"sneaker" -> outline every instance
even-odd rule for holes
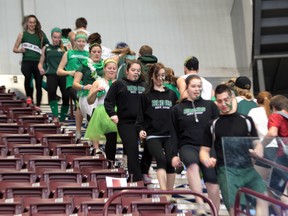
[[[151,184],[153,179],[149,174],[143,174],[143,180],[145,184]]]
[[[58,123],[59,122],[59,118],[55,116],[53,116],[52,119],[52,121],[50,122],[54,123]]]
[[[81,141],[81,133],[77,132],[75,134],[75,143],[80,143]]]
[[[27,105],[31,105],[32,103],[33,102],[31,97],[27,97],[26,102]]]
[[[101,149],[97,148],[95,150],[95,154],[103,154],[103,151]]]
[[[42,111],[40,107],[38,106],[34,106],[34,107],[37,112],[41,112]]]
[[[205,204],[204,203],[200,203],[199,205],[198,203],[198,208],[196,210],[196,215],[199,216],[207,216],[207,214],[205,208]]]

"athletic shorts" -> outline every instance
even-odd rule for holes
[[[266,187],[265,183],[262,178],[258,173],[253,167],[245,168],[234,168],[222,166],[221,166],[217,168],[217,173],[218,183],[220,187],[224,203],[227,209],[230,210],[231,207],[234,207],[235,197],[239,188],[244,187],[246,187],[260,193],[264,193],[266,191]],[[245,199],[241,199],[241,204],[245,205]]]
[[[199,167],[202,173],[203,178],[205,183],[210,183],[217,184],[217,180],[216,169],[214,168],[208,168],[201,163],[199,157],[200,146],[184,145],[179,149],[179,153],[181,161],[183,162],[186,167],[194,163],[194,164],[198,164]]]

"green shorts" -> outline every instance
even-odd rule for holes
[[[220,187],[224,203],[227,209],[230,210],[230,208],[234,206],[235,199],[238,189],[242,187],[246,187],[260,193],[264,193],[266,190],[266,186],[262,178],[253,167],[246,168],[240,169],[242,168],[234,168],[222,166],[217,168],[217,175],[218,183]],[[245,205],[245,199],[241,199],[241,204]]]

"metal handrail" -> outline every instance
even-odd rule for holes
[[[257,160],[270,166],[275,168],[280,169],[288,173],[288,167],[285,166],[277,163],[268,159],[267,159],[263,157],[262,158],[251,156],[252,157],[254,158],[252,159],[257,159]]]
[[[254,196],[254,197],[259,198],[268,202],[272,203],[281,207],[281,211],[283,214],[283,211],[288,209],[288,205],[281,201],[272,197],[270,197],[266,195],[252,190],[248,188],[243,187],[238,190],[235,198],[234,207],[235,216],[237,216],[239,212],[240,213],[244,213],[245,215],[245,212],[241,210],[240,205],[240,198],[242,193]]]
[[[122,190],[121,192],[115,193],[109,198],[104,206],[103,211],[103,216],[108,216],[108,208],[112,202],[114,200],[118,197],[129,194],[129,195],[134,194],[141,194],[141,195],[145,194],[149,195],[162,194],[188,194],[200,197],[206,202],[207,202],[211,210],[212,215],[214,216],[218,216],[218,214],[215,206],[210,199],[203,194],[195,192],[193,192],[190,190],[164,190],[151,190],[148,189],[144,190]]]

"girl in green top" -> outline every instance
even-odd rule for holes
[[[38,69],[38,64],[41,54],[41,50],[44,45],[49,44],[49,42],[45,34],[41,29],[41,25],[39,21],[35,15],[29,15],[23,18],[23,23],[24,31],[19,33],[13,49],[13,53],[22,53],[23,56],[21,66],[21,71],[25,78],[24,84],[27,100],[27,104],[32,104],[33,96],[33,87],[31,87],[32,74],[35,80],[37,93],[36,96],[36,105],[39,109],[41,103],[42,95],[42,76]]]
[[[75,37],[75,43],[74,48],[73,50],[69,50],[64,54],[58,67],[57,74],[57,75],[62,76],[66,76],[66,91],[67,89],[69,95],[77,106],[76,113],[75,111],[76,123],[76,141],[80,140],[81,136],[81,130],[83,118],[78,103],[77,90],[73,88],[72,87],[74,80],[74,76],[76,71],[79,67],[81,65],[81,61],[88,58],[89,56],[89,52],[85,51],[84,48],[86,44],[87,40],[87,36],[84,32],[78,31]]]
[[[48,98],[53,117],[51,122],[59,122],[58,115],[58,105],[57,96],[56,91],[57,93],[57,87],[59,86],[62,96],[62,104],[60,116],[60,122],[64,122],[69,108],[69,95],[66,89],[66,78],[63,76],[57,76],[56,72],[59,64],[66,49],[61,41],[61,35],[62,33],[60,28],[53,28],[51,31],[52,44],[44,46],[42,50],[42,54],[38,66],[39,70],[42,75],[46,74],[47,80],[47,84]]]
[[[93,105],[89,105],[87,101],[87,97],[89,93],[89,91],[93,83],[97,78],[101,78],[102,77],[104,72],[103,71],[104,63],[102,59],[101,58],[102,53],[102,49],[100,45],[96,43],[90,45],[89,50],[90,58],[83,60],[80,66],[76,71],[74,77],[73,88],[77,90],[78,90],[79,102],[80,107],[83,117],[87,117],[88,120],[91,117],[93,108],[96,107]]]
[[[102,77],[104,72],[103,71],[104,63],[102,59],[101,60],[102,50],[101,45],[95,43],[90,45],[89,50],[90,58],[84,60],[80,66],[77,70],[74,76],[73,88],[78,90],[79,102],[81,112],[83,117],[86,117],[88,121],[92,115],[92,110],[96,107],[96,103],[89,105],[87,101],[87,97],[90,89],[95,80]],[[92,142],[96,153],[101,153],[101,150],[99,148],[99,141],[94,139]]]

